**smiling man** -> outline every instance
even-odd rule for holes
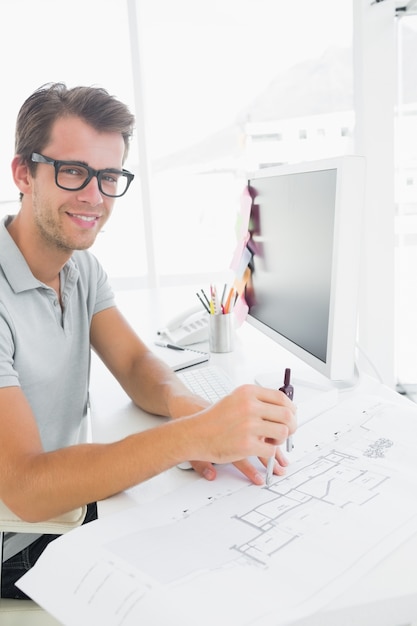
[[[5,217],[0,229],[0,498],[18,515],[28,521],[44,520],[89,502],[87,521],[96,518],[95,502],[132,486],[185,461],[191,461],[194,470],[211,481],[217,476],[213,463],[234,463],[251,482],[261,485],[265,479],[246,457],[259,456],[264,463],[295,429],[294,406],[282,392],[246,384],[213,406],[189,392],[174,373],[151,353],[118,311],[106,274],[94,256],[87,250],[111,215],[115,200],[126,192],[135,176],[123,168],[135,120],[125,105],[100,88],[78,87],[71,89],[60,83],[43,86],[28,98],[19,112],[16,130],[16,154],[12,162],[13,179],[20,192],[21,207],[17,215]],[[109,444],[86,443],[86,421],[91,347],[98,354],[134,402],[150,413],[173,418],[160,426]],[[52,537],[8,534],[5,541],[2,596],[19,597],[23,596],[13,583],[31,567]],[[286,463],[278,448],[274,472],[281,473]]]

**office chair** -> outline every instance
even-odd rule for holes
[[[49,521],[33,523],[25,522],[12,513],[0,499],[0,590],[1,586],[2,552],[3,546],[3,532],[16,532],[50,534],[62,534],[82,525],[87,509],[86,505]],[[17,600],[0,597],[0,626],[59,626],[59,622],[34,602],[30,600]]]

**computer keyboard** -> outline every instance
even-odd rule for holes
[[[184,370],[176,373],[179,377],[192,392],[201,396],[211,402],[215,402],[225,396],[233,390],[235,386],[224,370],[216,366],[211,365],[201,368]]]

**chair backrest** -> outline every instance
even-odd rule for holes
[[[87,507],[83,506],[50,520],[43,522],[26,522],[22,520],[17,516],[0,500],[0,532],[18,532],[31,533],[54,534],[63,534],[68,531],[81,525],[86,515]]]
[[[3,536],[4,532],[47,534],[63,534],[79,526],[83,523],[87,510],[87,506],[83,506],[49,520],[42,522],[36,522],[32,523],[24,521],[17,516],[0,500],[0,591],[1,589],[1,575],[3,556]]]

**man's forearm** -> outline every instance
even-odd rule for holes
[[[186,451],[181,452],[180,424],[169,422],[158,427],[129,436],[117,442],[106,444],[82,444],[50,452],[42,452],[21,463],[14,473],[14,479],[9,481],[7,492],[2,493],[2,500],[21,518],[31,522],[45,520],[92,501],[102,500],[148,479],[187,459]]]
[[[194,413],[209,405],[205,400],[192,395],[188,389],[179,379],[171,369],[153,355],[148,354],[137,364],[125,381],[120,381],[123,387],[135,404],[144,410],[152,414],[175,418]]]

